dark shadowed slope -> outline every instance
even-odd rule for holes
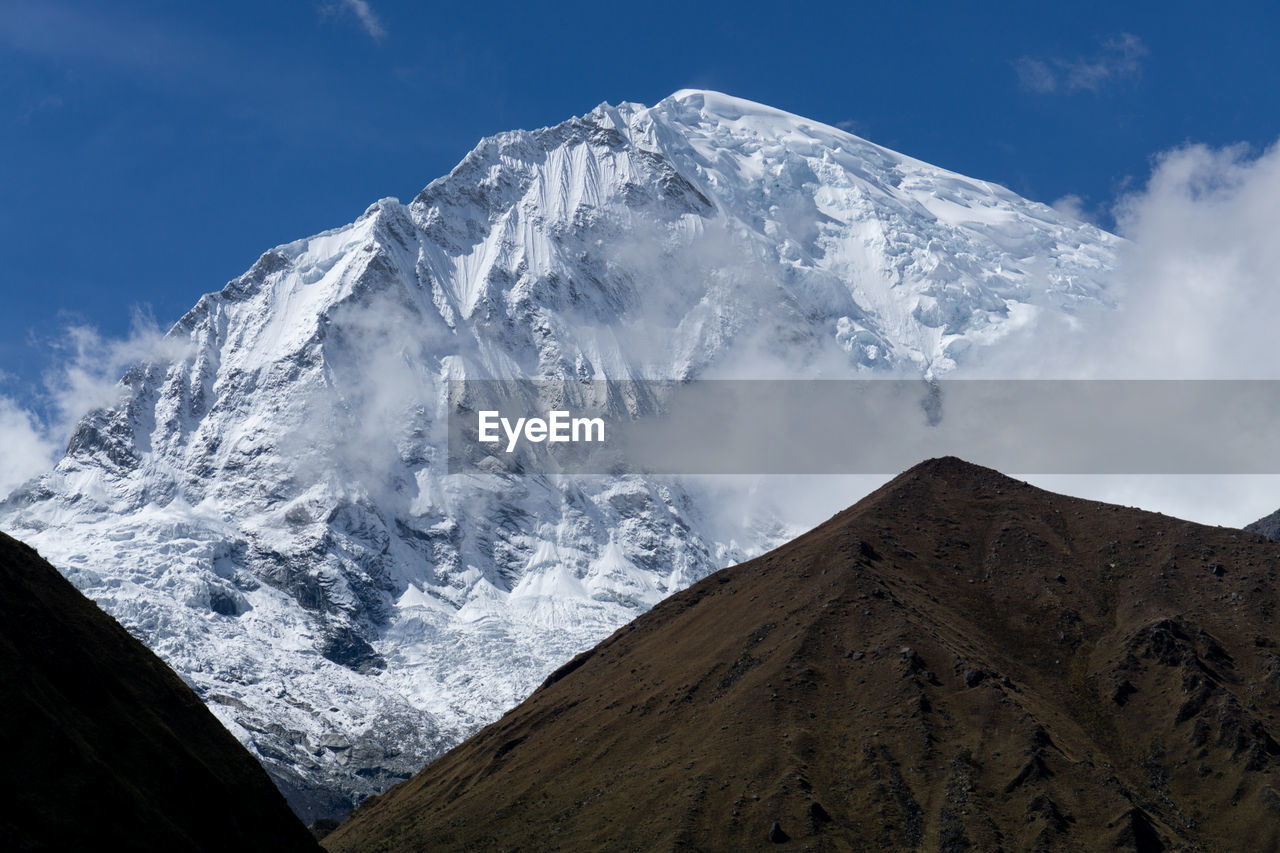
[[[0,755],[0,850],[283,851],[316,849],[314,842],[260,767],[173,672],[24,544],[0,533],[0,729],[5,735]]]
[[[1280,747],[1276,740],[1280,662],[1274,628],[1280,547],[1252,533],[1197,525],[1155,514],[1055,495],[953,458],[923,463],[808,534],[756,560],[722,571],[667,600],[555,674],[525,702],[411,779],[363,806],[324,843],[332,850],[750,850],[768,846],[770,837],[799,850],[1275,850],[1280,844]]]

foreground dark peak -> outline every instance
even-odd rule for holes
[[[908,480],[920,476],[954,478],[962,480],[966,479],[976,482],[997,480],[1011,483],[1018,482],[996,470],[972,463],[954,456],[943,456],[929,459],[921,462],[899,475],[891,482]]]
[[[722,571],[671,598],[557,672],[524,703],[408,781],[367,803],[324,842],[333,850],[756,849],[775,841],[815,850],[1267,850],[1280,846],[1280,651],[1274,633],[1280,547],[1256,535],[1048,493],[960,460],[938,459],[917,466],[812,532],[758,559]]]
[[[261,768],[173,672],[24,544],[0,533],[0,719],[0,730],[6,734],[0,777],[0,848],[5,850],[280,851],[316,849],[313,841]]]
[[[944,496],[966,495],[977,497],[1009,492],[1048,496],[1052,494],[1010,477],[996,470],[975,464],[953,456],[947,456],[925,460],[902,473],[846,511],[865,513],[873,506],[890,503],[942,500]]]

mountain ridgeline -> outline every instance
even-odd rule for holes
[[[753,560],[720,571],[666,600],[552,674],[527,700],[407,781],[368,801],[322,843],[331,851],[765,849],[772,841],[810,850],[1072,851],[1271,850],[1280,848],[1280,654],[1275,629],[1280,546],[1261,536],[1048,493],[984,468],[945,457],[920,464],[808,534]]]

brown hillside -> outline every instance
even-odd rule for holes
[[[258,763],[212,715],[181,679],[27,546],[0,533],[0,730],[4,735],[0,759],[0,851],[288,851],[317,849],[314,840],[294,815]]]
[[[1157,514],[1054,495],[957,459],[922,463],[813,531],[759,559],[719,572],[663,603],[556,673],[525,702],[417,775],[367,803],[323,843],[332,851],[441,850],[756,850],[778,843],[807,850],[1053,851],[1280,850],[1280,657],[1275,624],[1280,546],[1256,534],[1189,523]]]

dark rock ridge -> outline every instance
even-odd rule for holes
[[[1272,540],[1280,541],[1280,508],[1276,511],[1246,526],[1244,529],[1249,531],[1258,533]]]
[[[808,534],[759,558],[719,572],[663,602],[557,673],[523,703],[408,781],[367,802],[323,842],[331,850],[747,850],[783,845],[810,850],[1049,851],[1280,850],[1280,650],[1275,633],[1280,546],[1256,534],[1189,523],[1166,516],[1052,494],[949,457],[922,463]]]
[[[0,761],[0,849],[10,851],[132,850],[136,851],[301,851],[317,849],[314,841],[256,761],[167,666],[77,590],[31,548],[0,533],[0,730],[6,734]]]

